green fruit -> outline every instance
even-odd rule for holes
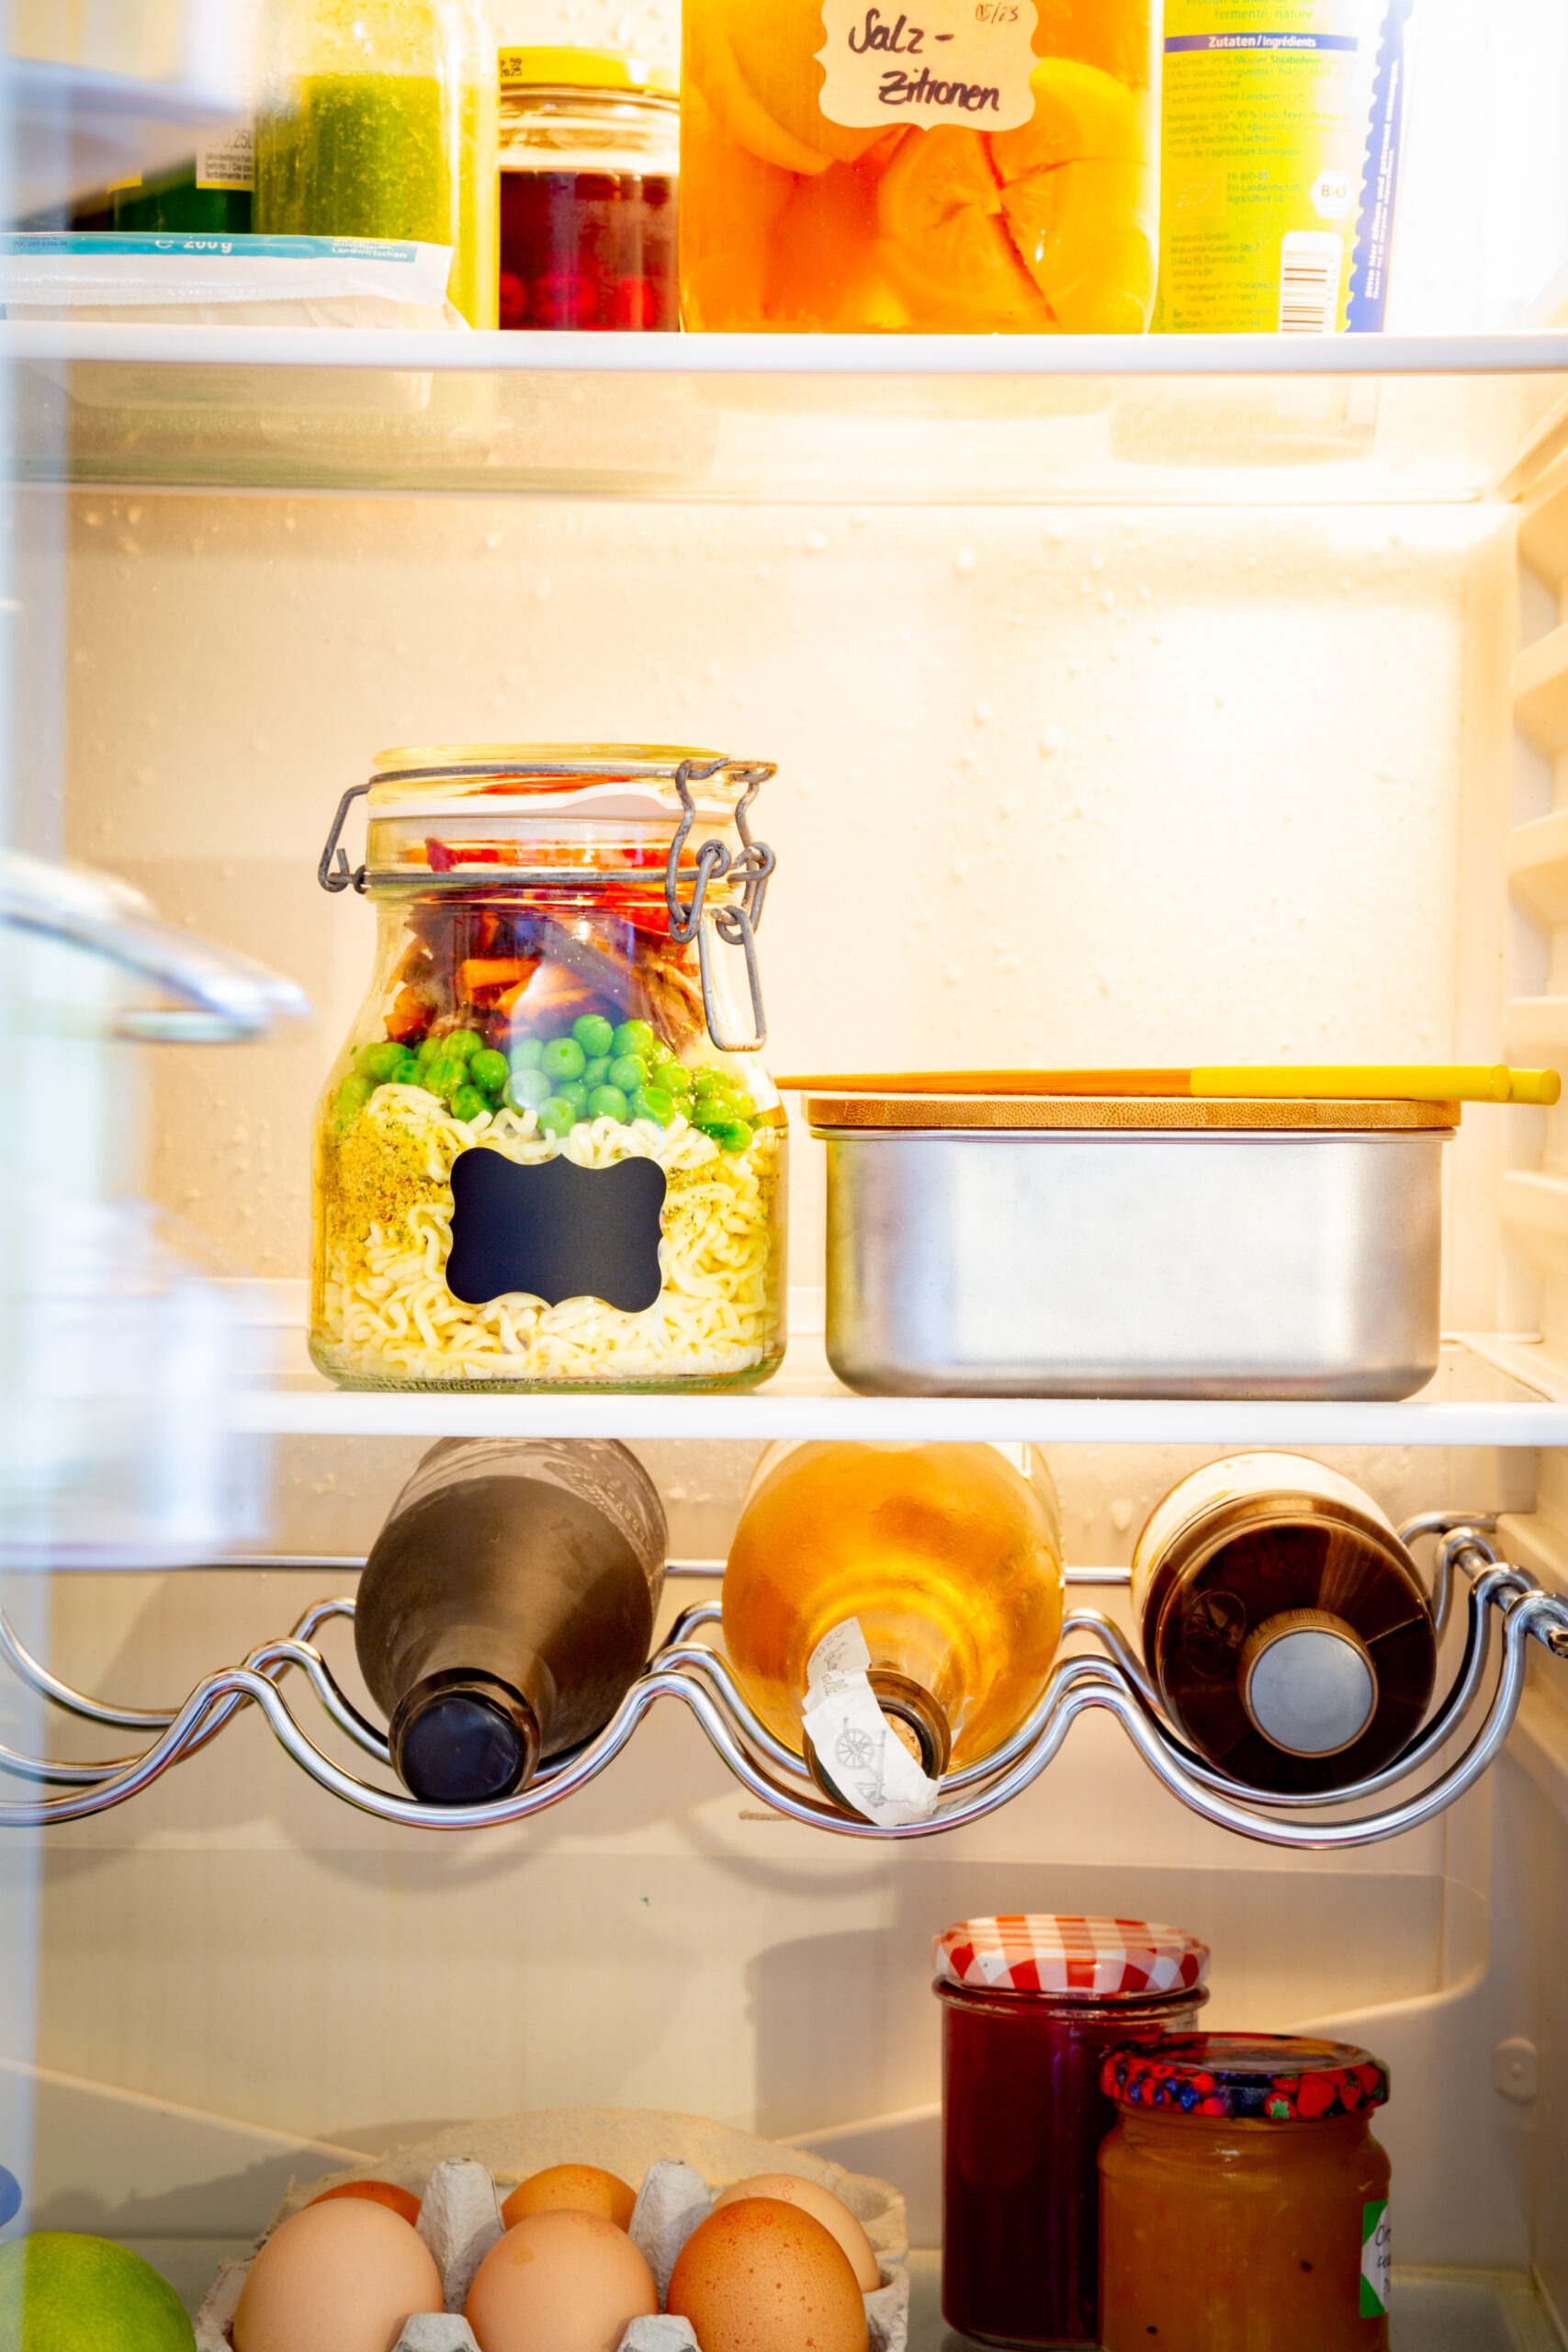
[[[60,2232],[41,2232],[0,2245],[0,2352],[194,2352],[193,2326],[173,2289],[147,2262],[122,2246],[99,2238]]]
[[[606,1081],[611,1067],[611,1057],[605,1053],[588,1059],[581,1074],[582,1081],[591,1091]]]
[[[586,1114],[589,1091],[581,1080],[565,1081],[557,1087],[555,1098],[566,1102],[573,1110],[575,1118],[581,1121]]]
[[[572,1036],[587,1059],[608,1056],[613,1046],[615,1033],[611,1023],[601,1015],[589,1014],[579,1017],[572,1024]]]
[[[454,1116],[462,1122],[470,1124],[491,1110],[491,1106],[484,1094],[476,1087],[465,1084],[458,1087],[451,1100],[451,1107]]]
[[[353,1073],[344,1079],[338,1087],[333,1102],[333,1116],[340,1130],[345,1129],[352,1124],[375,1091],[374,1081],[362,1074]]]
[[[415,1058],[400,1044],[390,1041],[380,1041],[363,1047],[356,1057],[355,1072],[370,1079],[376,1084],[404,1081],[406,1076],[415,1066]]]
[[[644,1057],[637,1053],[621,1054],[610,1063],[606,1075],[608,1082],[630,1095],[647,1082],[650,1066]]]
[[[510,1050],[511,1066],[514,1071],[525,1069],[539,1069],[544,1044],[537,1037],[523,1036],[513,1040]]]
[[[468,1028],[460,1028],[449,1033],[443,1042],[447,1053],[467,1059],[483,1050],[484,1041],[480,1034]]]
[[[753,1130],[744,1119],[730,1119],[707,1130],[725,1153],[737,1154],[748,1148],[752,1141]]]
[[[547,1077],[558,1083],[576,1080],[581,1078],[588,1057],[581,1045],[574,1037],[559,1037],[550,1041],[543,1048],[541,1066]]]
[[[594,1119],[605,1117],[625,1123],[629,1107],[626,1095],[622,1090],[612,1085],[601,1085],[591,1092],[588,1103],[589,1115]]]
[[[538,1127],[542,1134],[563,1139],[577,1122],[578,1114],[573,1104],[558,1097],[547,1100],[538,1112]]]
[[[549,1080],[536,1067],[513,1069],[507,1099],[514,1109],[531,1107],[536,1110],[551,1099],[553,1090]]]

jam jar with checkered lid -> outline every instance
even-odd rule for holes
[[[1101,2344],[1112,2352],[1388,2352],[1390,2161],[1369,2127],[1389,2094],[1388,2070],[1363,2049],[1294,2037],[1211,2035],[1171,2038],[1157,2048],[1127,2048],[1106,2060],[1101,2085],[1119,2112],[1101,2149]]]
[[[1208,1947],[1182,1929],[1144,1921],[1051,1915],[1015,1915],[970,1919],[947,1929],[934,1942],[935,1991],[943,2006],[943,2313],[950,2326],[982,2343],[1032,2346],[1099,2344],[1099,2151],[1116,2112],[1100,2082],[1107,2054],[1190,2032],[1207,1996]]]

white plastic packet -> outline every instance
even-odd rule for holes
[[[0,304],[8,319],[124,323],[453,329],[467,332],[467,322],[446,298],[453,249],[425,243],[338,238],[45,232],[0,234]]]

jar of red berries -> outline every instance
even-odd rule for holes
[[[586,48],[504,49],[500,55],[501,98],[499,316],[502,328],[548,331],[673,331],[679,325],[676,265],[676,207],[679,159],[679,84],[672,69]]]

